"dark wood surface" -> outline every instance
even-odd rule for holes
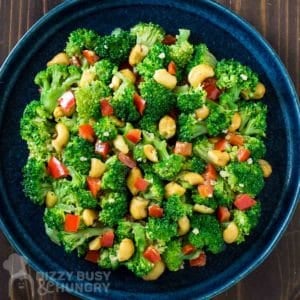
[[[298,207],[293,219],[284,235],[270,256],[251,274],[229,290],[216,297],[215,300],[300,300],[300,207]],[[216,1],[233,10],[250,22],[266,39],[278,53],[290,73],[299,95],[300,88],[300,0],[218,0]],[[63,1],[59,0],[0,0],[0,65],[12,48],[33,23],[49,10]],[[34,298],[30,294],[28,281],[11,288],[12,299],[18,300],[22,299],[57,299],[64,300],[76,298],[51,287],[46,295],[43,295],[43,291],[36,288]],[[1,266],[14,251],[2,233],[0,231],[0,299],[9,299],[9,272]],[[22,266],[33,278],[37,278],[35,272],[27,266]],[[37,281],[34,286],[38,286]]]

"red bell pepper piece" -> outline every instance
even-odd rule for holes
[[[161,218],[162,217],[164,212],[163,208],[160,207],[160,206],[153,204],[155,205],[150,205],[148,208],[148,213],[150,217],[159,218]]]
[[[132,158],[125,154],[121,152],[118,153],[118,158],[122,163],[130,168],[132,168],[136,167],[136,163]]]
[[[87,254],[86,252],[85,260],[86,260],[93,263],[98,263],[98,261],[100,257],[100,252],[97,250],[88,250]]]
[[[72,91],[66,91],[58,100],[59,105],[66,116],[70,116],[74,113],[76,105],[76,102],[75,97]]]
[[[111,105],[107,99],[104,99],[100,101],[101,111],[102,116],[109,116],[113,115],[114,111],[113,107]]]
[[[192,143],[185,142],[181,142],[177,141],[175,145],[174,152],[176,154],[177,154],[184,156],[191,156],[192,154]]]
[[[195,267],[201,267],[206,265],[206,254],[203,252],[201,252],[199,256],[197,258],[193,259],[189,260],[190,266]]]
[[[149,246],[144,252],[143,254],[144,258],[145,258],[150,261],[150,262],[155,263],[161,260],[161,258],[160,254],[158,250],[152,246]]]
[[[135,106],[136,106],[136,108],[141,115],[143,115],[143,113],[146,107],[146,102],[139,94],[135,93],[133,98]]]
[[[80,217],[79,215],[67,214],[66,213],[64,227],[64,231],[69,232],[77,232],[80,224]]]
[[[129,130],[127,134],[125,136],[128,140],[135,144],[139,142],[141,139],[141,135],[142,133],[140,129],[132,129],[130,130]]]
[[[84,139],[92,143],[94,142],[95,138],[95,133],[93,127],[89,124],[83,124],[79,126],[79,136]]]
[[[107,155],[110,151],[110,144],[107,142],[103,142],[99,140],[97,140],[95,144],[95,153],[99,154],[102,158],[106,158]]]
[[[110,230],[106,232],[100,237],[101,247],[108,248],[113,246],[115,236],[113,231],[111,230]]]
[[[96,197],[101,188],[101,182],[99,178],[95,178],[88,176],[87,179],[87,184],[88,188],[93,196]]]
[[[55,157],[53,155],[48,162],[48,164],[47,169],[50,175],[55,179],[65,178],[65,177],[69,176],[69,172],[66,166]]]

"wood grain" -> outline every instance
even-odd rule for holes
[[[260,267],[239,283],[221,295],[217,296],[214,300],[300,300],[300,207],[298,207],[293,219],[286,232],[272,253]],[[300,0],[218,0],[218,2],[231,9],[247,20],[260,32],[278,53],[292,78],[299,94],[300,91],[300,8]],[[0,63],[1,65],[8,53],[33,23],[49,10],[63,1],[61,0],[0,0]],[[11,299],[40,299],[44,300],[51,299],[67,300],[76,298],[70,295],[55,290],[55,288],[50,289],[51,293],[41,296],[41,291],[34,289],[34,297],[31,296],[29,282],[23,282],[24,290],[16,287]],[[2,233],[0,233],[0,299],[8,299],[9,272],[1,267],[3,263],[14,251]],[[27,266],[21,266],[35,279],[37,274]],[[34,287],[38,287],[37,280]]]

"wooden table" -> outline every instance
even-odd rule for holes
[[[263,264],[246,278],[226,292],[214,299],[221,300],[300,300],[300,207],[298,207],[293,219],[286,232],[278,244],[276,248]],[[288,70],[296,86],[298,93],[300,92],[300,0],[218,0],[218,2],[235,11],[251,23],[269,42],[280,56]],[[63,1],[59,0],[0,0],[0,65],[12,48],[33,23],[49,10]],[[14,251],[1,232],[0,235],[0,299],[8,299],[8,287],[9,273],[1,267],[3,263]],[[36,291],[35,299],[77,299],[70,295],[51,289],[52,293],[42,296]],[[25,284],[25,288],[23,291],[17,288],[13,289],[14,294],[13,299],[31,299]],[[26,266],[27,271],[35,279],[35,272]]]

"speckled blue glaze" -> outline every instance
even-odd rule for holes
[[[285,230],[295,209],[299,195],[299,175],[300,165],[298,156],[300,136],[299,105],[296,92],[284,67],[276,54],[258,33],[246,22],[228,10],[212,1],[205,0],[199,1],[159,0],[103,1],[86,0],[84,1],[66,1],[51,11],[34,25],[16,46],[1,68],[0,75],[0,181],[1,199],[0,206],[1,228],[11,243],[28,261],[33,268],[40,272],[59,271],[68,272],[77,271],[92,272],[99,268],[73,255],[66,255],[61,248],[53,244],[45,235],[42,220],[43,209],[34,205],[24,197],[21,185],[21,169],[27,158],[26,146],[19,136],[19,120],[25,106],[30,100],[38,97],[38,92],[33,83],[33,77],[53,55],[62,49],[69,32],[78,27],[90,27],[101,33],[108,33],[116,27],[128,28],[140,21],[150,21],[161,24],[169,33],[176,33],[176,29],[185,27],[191,29],[193,42],[205,42],[218,58],[228,58],[233,57],[250,66],[258,72],[267,88],[265,102],[269,105],[267,158],[275,169],[260,196],[263,204],[262,219],[257,229],[247,242],[239,246],[228,246],[225,252],[216,256],[209,255],[207,267],[201,268],[187,268],[176,273],[168,272],[156,282],[145,282],[136,278],[124,269],[113,272],[110,277],[109,293],[81,292],[70,287],[78,280],[74,275],[70,283],[56,278],[49,278],[70,292],[82,298],[93,299],[99,298],[120,299],[126,298],[137,299],[171,298],[175,299],[194,298],[206,299],[214,296],[238,282],[261,263],[271,251]],[[86,292],[91,286],[94,281],[86,282]]]

